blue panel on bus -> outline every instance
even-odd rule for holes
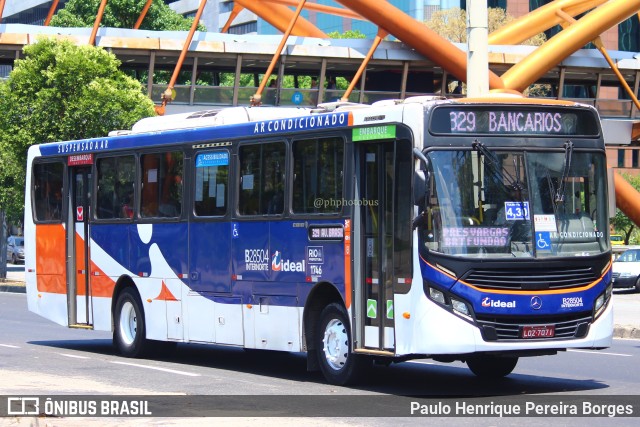
[[[337,113],[318,114],[259,121],[249,123],[224,126],[174,130],[125,135],[114,137],[94,138],[82,140],[50,143],[40,145],[40,151],[43,156],[64,155],[93,152],[102,152],[121,149],[127,149],[169,144],[186,143],[193,144],[215,140],[236,138],[283,133],[289,133],[322,129],[347,127],[349,123],[349,112],[339,112]]]
[[[135,232],[134,225],[128,224],[92,224],[91,229],[91,239],[121,266],[130,271],[130,262],[131,252],[130,248],[131,240],[131,233]]]
[[[509,315],[530,315],[558,314],[578,312],[591,312],[596,298],[604,291],[605,285],[608,281],[605,276],[605,280],[599,280],[599,283],[589,289],[577,292],[553,293],[542,291],[535,293],[529,292],[525,294],[509,293],[490,293],[477,290],[459,282],[451,288],[452,292],[462,297],[471,303],[476,314]]]
[[[235,233],[232,242],[232,264],[233,268],[232,272],[236,277],[238,281],[266,281],[270,279],[270,274],[269,229],[269,222],[264,221],[256,222],[241,222],[233,224]]]
[[[94,242],[104,250],[108,256],[121,266],[135,275],[139,275],[143,277],[149,277],[153,275],[150,257],[150,249],[152,245],[156,244],[167,264],[177,276],[187,273],[187,227],[185,223],[159,223],[157,224],[143,224],[139,226],[134,224],[93,224],[91,228],[91,236]],[[150,235],[150,241],[146,244],[140,239],[138,227],[150,227],[152,231]]]
[[[155,224],[143,224],[134,227],[151,227],[151,232],[150,239],[148,243],[143,242],[137,232],[132,234],[132,243],[131,247],[132,257],[136,262],[132,262],[130,269],[133,273],[143,276],[147,274],[150,276],[155,273],[151,269],[150,250],[153,245],[157,245],[165,261],[176,275],[185,275],[185,279],[188,272],[187,258],[188,252],[187,240],[188,236],[186,223],[157,223]]]
[[[194,222],[190,224],[190,236],[189,240],[190,250],[190,276],[192,289],[201,292],[209,292],[224,293],[231,292],[231,223],[222,221],[214,222]]]

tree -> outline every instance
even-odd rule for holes
[[[362,39],[367,38],[365,34],[358,30],[348,30],[342,33],[335,31],[327,34],[329,38],[336,39]]]
[[[635,224],[619,209],[616,208],[616,212],[615,217],[611,219],[610,223],[618,233],[624,234],[625,241],[625,245],[629,245],[631,243],[635,243],[633,238],[638,236],[636,234],[637,229]],[[636,175],[622,174],[622,177],[626,180],[638,191],[640,191],[640,176]]]
[[[16,60],[14,68],[7,80],[0,84],[0,207],[6,211],[10,220],[19,220],[24,204],[23,200],[25,179],[26,153],[29,146],[36,143],[81,139],[107,135],[109,131],[116,129],[128,129],[141,118],[154,115],[153,103],[144,95],[141,84],[119,70],[120,63],[114,56],[103,49],[90,46],[75,46],[71,42],[45,39],[24,48],[24,59]]]
[[[448,40],[455,43],[467,43],[466,15],[466,11],[459,8],[452,8],[444,10],[440,10],[433,13],[430,20],[425,23],[432,30]],[[501,8],[488,8],[488,32],[491,33],[507,24],[515,19],[515,18],[507,14],[505,10]],[[539,46],[546,41],[546,37],[544,33],[540,33],[535,36],[523,42],[522,44]]]
[[[466,11],[459,8],[451,8],[449,9],[437,11],[433,13],[430,20],[425,23],[429,28],[444,38],[455,43],[467,43]],[[515,19],[515,18],[507,14],[505,10],[501,8],[488,8],[488,32],[491,33],[507,24]],[[550,85],[538,84],[534,84],[524,91],[524,94],[530,96],[547,96],[551,91]],[[546,37],[544,33],[540,33],[523,42],[522,45],[533,45],[537,46],[541,45],[546,41]],[[457,89],[462,93],[466,93],[466,85],[463,83],[461,87],[458,83]]]
[[[101,0],[69,0],[63,9],[59,10],[52,19],[50,25],[61,27],[93,27]],[[193,18],[186,18],[177,13],[161,0],[154,0],[139,29],[158,30],[190,30]],[[133,28],[147,0],[109,0],[105,8],[101,24],[106,27],[123,28]],[[205,27],[199,24],[198,29],[205,32]]]

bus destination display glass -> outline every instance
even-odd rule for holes
[[[490,107],[484,106],[463,106],[445,106],[434,109],[431,116],[430,131],[435,134],[484,134],[507,135],[539,135],[562,136],[598,136],[597,118],[592,111],[586,110],[560,108],[556,109],[515,108],[511,105],[508,109],[499,105]]]

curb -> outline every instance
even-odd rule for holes
[[[614,328],[613,338],[618,338],[640,339],[640,328],[636,326],[627,325],[623,326],[617,325]]]
[[[24,293],[26,293],[26,286],[14,285],[0,285],[0,292]]]

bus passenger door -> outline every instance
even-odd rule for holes
[[[69,323],[70,327],[85,327],[93,325],[92,316],[89,258],[89,245],[90,235],[89,231],[90,205],[92,182],[91,168],[86,166],[80,167],[70,167],[70,187],[68,204],[67,227],[67,294]]]
[[[361,286],[356,291],[356,303],[360,306],[355,310],[361,329],[356,332],[362,347],[371,350],[394,352],[395,346],[394,294],[399,291],[404,293],[407,284],[411,282],[411,185],[411,143],[406,140],[369,143],[357,142],[357,178],[355,195],[359,212],[354,217],[357,222],[354,237],[359,247],[360,256],[356,262],[362,263],[354,271],[361,276],[354,281]]]

